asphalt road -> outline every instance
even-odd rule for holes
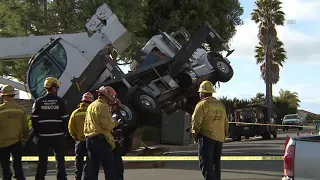
[[[222,179],[225,180],[281,180],[283,173],[283,161],[222,161]],[[161,180],[165,179],[169,180],[173,179],[194,180],[202,180],[203,178],[198,166],[198,161],[187,161],[182,162],[167,162],[165,168],[145,169],[125,169],[125,179],[130,180],[139,180],[144,179]],[[260,138],[253,138],[248,140],[244,140],[240,142],[232,142],[224,144],[223,155],[245,156],[252,155],[267,155],[265,154],[280,156],[278,155],[283,155],[285,139],[288,134],[291,137],[297,134],[298,130],[289,130],[289,132],[280,132],[277,139],[267,140],[263,140]],[[174,152],[173,155],[196,155],[196,150],[191,150],[187,151]],[[55,171],[48,171],[46,180],[55,180]],[[73,170],[69,169],[68,179],[74,179]],[[29,180],[34,179],[34,173],[27,173],[27,179]],[[101,171],[99,179],[103,179],[103,171]],[[300,131],[300,135],[304,135],[304,131]]]

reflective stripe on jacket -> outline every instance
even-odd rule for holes
[[[84,124],[86,113],[87,108],[89,104],[85,103],[80,103],[80,107],[73,111],[73,112],[70,117],[68,127],[70,135],[72,136],[74,140],[79,141],[84,141],[85,139],[84,132]]]
[[[32,116],[31,114],[32,124],[35,135],[40,136],[49,137],[56,136],[60,136],[66,134],[68,131],[68,124],[69,116],[66,112],[65,104],[64,103],[62,99],[55,94],[49,93],[48,93],[43,96],[37,99],[34,103],[32,110]]]
[[[15,102],[12,101],[8,102],[4,102],[4,103],[0,105],[0,148],[3,147],[7,147],[16,143],[20,140],[27,140],[29,133],[28,122],[24,107],[20,105],[19,105]]]
[[[228,132],[228,128],[229,128],[226,110],[223,104],[213,97],[207,97],[199,102],[196,106],[194,112],[192,116],[192,120],[191,124],[192,128],[192,133],[196,135],[201,134],[217,141],[223,142]]]
[[[84,133],[85,137],[92,137],[97,135],[102,134],[105,136],[107,142],[111,145],[112,149],[116,148],[115,147],[115,142],[114,138],[112,134],[112,130],[115,128],[116,124],[113,120],[109,106],[106,102],[100,99],[97,99],[88,106],[84,125]]]

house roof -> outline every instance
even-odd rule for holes
[[[297,111],[300,112],[298,111],[306,113],[308,114],[317,115],[317,114],[304,110],[300,109],[300,110]]]

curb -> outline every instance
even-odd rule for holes
[[[160,145],[160,147],[167,147],[168,149],[168,151],[167,152],[182,151],[196,150],[198,148],[198,144],[190,144],[188,145],[181,146],[179,145],[176,146],[172,145]],[[228,143],[233,142],[231,138],[227,138],[224,142],[224,143]]]

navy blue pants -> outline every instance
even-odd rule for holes
[[[199,164],[202,171],[203,177],[204,175],[205,180],[221,180],[221,166],[220,162],[222,151],[222,149],[223,143],[209,138],[200,134],[199,133],[198,140],[198,146]]]
[[[0,161],[2,168],[3,180],[11,180],[12,176],[12,173],[10,167],[11,162],[10,161],[10,157],[12,153],[13,161],[13,167],[15,174],[15,178],[18,180],[25,180],[24,172],[23,171],[21,159],[22,157],[23,147],[21,142],[18,142],[14,144],[7,147],[0,148]]]
[[[90,180],[98,180],[99,171],[100,167],[100,162],[103,167],[106,180],[116,180],[116,165],[115,160],[111,146],[108,144],[104,136],[105,135],[96,135],[98,136],[91,137],[86,139],[86,144],[88,152],[88,156],[90,160],[89,177]]]
[[[117,142],[116,141],[116,146],[114,150],[113,151],[114,156],[116,165],[116,168],[117,180],[123,180],[124,168],[122,157],[122,152],[120,144]]]
[[[65,166],[65,161],[64,157],[65,153],[65,138],[62,134],[61,136],[43,137],[38,137],[38,148],[39,158],[35,180],[44,180],[47,172],[47,166],[48,158],[49,148],[52,148],[54,152],[56,160],[57,174],[57,180],[67,180],[67,176]]]
[[[88,173],[87,163],[85,163],[84,158],[87,154],[86,141],[76,141],[75,144],[75,179],[77,180],[81,180],[83,172],[84,172],[84,179],[87,179]],[[87,161],[88,163],[88,160]]]

